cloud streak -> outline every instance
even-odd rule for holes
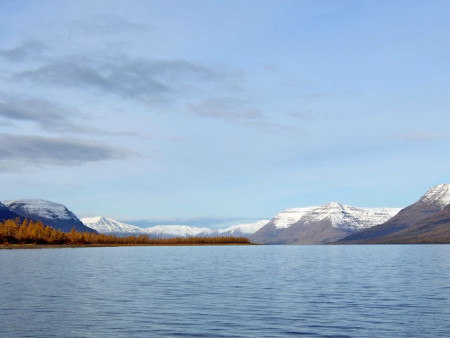
[[[188,105],[188,109],[191,114],[196,116],[210,118],[217,118],[229,120],[251,120],[260,119],[264,117],[262,112],[256,109],[249,107],[249,103],[244,100],[228,97],[221,97],[219,98],[208,98],[199,103]]]
[[[130,33],[128,32],[142,33],[150,31],[154,29],[152,25],[136,23],[128,21],[121,17],[115,16],[97,16],[91,20],[84,20],[72,21],[69,25],[69,30],[73,32],[85,34],[90,36],[94,34],[95,35],[114,35],[120,33]]]
[[[14,95],[10,95],[5,93],[0,93],[0,117],[4,117],[4,121],[0,121],[0,126],[14,127],[14,122],[32,122],[37,124],[42,130],[60,133],[90,134],[116,136],[139,137],[131,131],[118,131],[104,130],[97,127],[84,125],[88,119],[86,115],[81,113],[77,110],[46,99],[26,98]],[[77,123],[77,120],[82,121],[83,125]]]
[[[97,35],[114,35],[114,34],[131,32],[142,33],[150,31],[154,29],[154,26],[146,24],[141,24],[128,21],[123,18],[115,16],[97,16],[92,20],[74,21],[69,24],[69,30],[72,32],[80,33],[92,36],[92,34]]]
[[[36,40],[29,40],[16,47],[9,49],[4,49],[0,50],[0,57],[7,61],[11,62],[24,61],[24,60],[36,57],[36,55],[40,54],[50,48],[46,44],[40,41]]]
[[[89,57],[75,56],[68,56],[34,69],[20,72],[14,75],[12,79],[28,81],[33,84],[47,84],[59,87],[63,86],[85,90],[93,89],[101,93],[117,95],[121,97],[145,100],[161,100],[170,94],[183,93],[201,82],[213,80],[220,78],[220,74],[204,66],[183,60],[166,60],[132,59],[120,57],[98,60]]]
[[[6,125],[13,126],[13,121],[20,122],[24,122],[28,121],[38,124],[41,129],[46,131],[70,133],[93,133],[105,134],[108,132],[103,132],[95,128],[85,127],[77,124],[74,120],[76,117],[81,118],[78,111],[49,100],[38,98],[26,98],[19,96],[0,93],[0,117],[4,117]]]
[[[72,113],[69,109],[63,107],[51,101],[43,99],[26,99],[4,94],[0,94],[0,116],[11,120],[24,121],[32,121],[40,124],[44,126],[53,126],[67,120]]]
[[[52,138],[37,136],[6,134],[0,133],[0,143],[2,146],[0,149],[0,165],[3,169],[7,168],[16,167],[19,162],[31,166],[50,165],[65,166],[74,166],[81,165],[85,163],[102,161],[123,159],[132,155],[131,153],[117,148],[72,139]]]
[[[418,131],[414,132],[401,134],[399,135],[401,139],[407,140],[410,141],[427,141],[444,140],[448,140],[450,139],[450,135],[437,132],[431,132]]]

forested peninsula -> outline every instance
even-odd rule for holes
[[[248,238],[227,236],[207,237],[151,238],[149,235],[143,234],[136,236],[128,236],[124,237],[112,235],[99,234],[95,232],[82,232],[76,231],[74,227],[70,232],[64,232],[49,226],[45,226],[42,222],[25,219],[16,218],[0,222],[0,248],[18,247],[21,248],[41,246],[125,246],[144,246],[207,245],[247,245],[252,244]]]

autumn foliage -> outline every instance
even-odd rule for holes
[[[221,237],[199,237],[177,238],[161,239],[163,238],[151,238],[147,235],[120,237],[120,236],[100,234],[92,232],[77,232],[74,227],[68,234],[48,226],[39,221],[14,219],[0,222],[0,244],[51,244],[62,245],[66,244],[73,245],[172,245],[215,245],[238,244],[251,244],[247,238],[243,237],[219,236]]]

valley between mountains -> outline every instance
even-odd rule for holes
[[[62,204],[41,200],[24,199],[20,200],[8,200],[0,203],[0,221],[18,217],[36,220],[67,233],[73,228],[81,232],[94,232],[111,235],[124,236],[145,234],[154,238],[194,237],[228,236],[249,238],[251,242],[259,244],[324,244],[328,243],[349,244],[415,243],[450,243],[450,184],[439,184],[428,191],[415,203],[402,209],[398,208],[361,208],[333,202],[318,206],[287,209],[277,214],[270,220],[262,220],[252,223],[235,225],[221,229],[214,229],[181,225],[160,225],[147,228],[142,228],[132,224],[128,224],[106,217],[79,218]]]

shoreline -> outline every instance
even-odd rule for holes
[[[204,244],[198,243],[200,244],[82,244],[78,245],[74,244],[64,244],[60,245],[50,244],[16,244],[0,245],[0,250],[28,249],[39,249],[78,248],[83,248],[106,247],[137,247],[160,246],[244,246],[259,245],[252,243],[236,243],[214,244]]]

